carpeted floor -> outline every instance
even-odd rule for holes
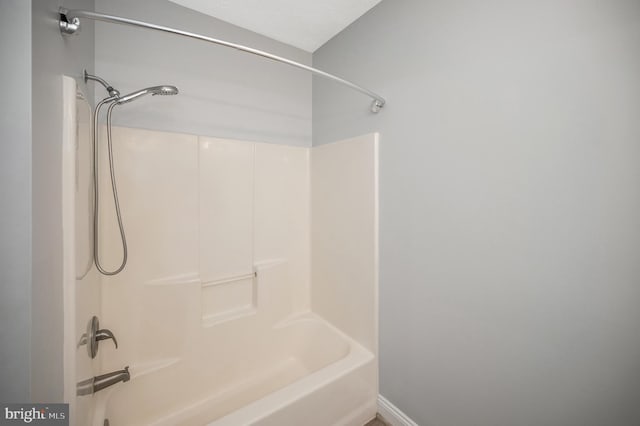
[[[389,426],[389,424],[384,421],[379,415],[378,417],[372,420],[365,425],[363,426]]]

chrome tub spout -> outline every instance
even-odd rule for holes
[[[92,394],[116,384],[120,382],[126,382],[130,380],[129,366],[128,366],[121,370],[120,370],[93,377],[93,378],[77,383],[77,395],[87,395]]]

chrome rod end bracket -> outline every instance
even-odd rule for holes
[[[378,113],[384,106],[384,102],[376,99],[372,101],[371,107],[371,111],[374,113]]]
[[[80,29],[80,20],[78,17],[74,17],[69,20],[66,9],[61,8],[60,11],[59,22],[59,26],[60,32],[64,35],[69,35],[77,33]]]

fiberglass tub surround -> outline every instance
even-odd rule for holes
[[[114,425],[165,425],[316,424],[322,426],[337,424],[360,426],[375,416],[377,392],[377,254],[376,135],[370,135],[312,149],[116,127],[112,128],[118,191],[129,250],[128,266],[118,275],[98,277],[100,325],[114,332],[120,347],[102,341],[96,363],[99,374],[130,366],[131,380],[90,396],[76,399],[76,409],[86,406],[86,398],[93,398],[93,411],[82,408],[96,426],[108,418]],[[105,269],[112,270],[122,261],[122,248],[113,206],[105,150],[100,154],[100,255]],[[76,322],[85,323],[84,313],[78,312]],[[83,358],[83,347],[75,352],[76,359]],[[318,419],[309,420],[310,409]]]

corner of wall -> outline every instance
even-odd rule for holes
[[[31,388],[31,399],[35,402],[60,402],[63,398],[63,332],[62,225],[62,75],[79,77],[85,68],[91,70],[94,66],[94,24],[89,21],[83,22],[83,30],[79,35],[65,38],[60,34],[57,24],[59,2],[33,0],[32,5],[31,23],[32,47],[32,183],[32,263]],[[94,10],[94,0],[69,0],[63,2],[64,7]]]

